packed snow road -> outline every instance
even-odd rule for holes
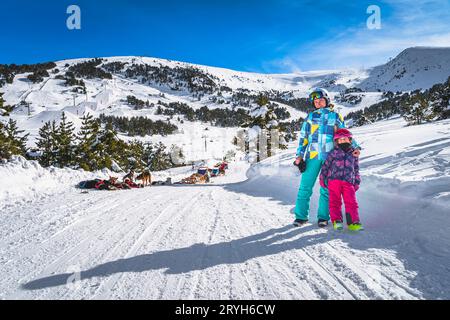
[[[366,218],[367,231],[361,234],[335,233],[329,229],[320,230],[314,225],[298,229],[291,226],[292,216],[292,201],[298,181],[286,181],[292,173],[272,175],[272,164],[261,165],[249,171],[250,180],[243,182],[246,165],[236,163],[230,165],[230,172],[235,172],[220,184],[192,186],[163,186],[130,191],[81,193],[74,187],[56,197],[45,197],[20,207],[7,207],[1,218],[8,217],[8,223],[2,220],[1,241],[1,298],[6,299],[222,299],[368,299],[449,298],[448,257],[448,249],[433,248],[433,241],[423,242],[420,234],[410,235],[402,228],[389,227],[375,219]],[[370,203],[363,195],[366,206],[374,206],[382,200],[379,196]],[[289,154],[279,156],[283,164],[290,163]],[[397,224],[399,219],[393,218],[392,223]]]
[[[318,229],[315,224],[318,189],[311,200],[312,224],[302,228],[292,228],[292,212],[301,175],[292,165],[295,152],[295,146],[252,167],[242,162],[231,163],[227,176],[214,179],[212,184],[189,186],[164,186],[133,190],[83,193],[73,187],[77,182],[97,174],[67,169],[44,169],[35,163],[22,160],[0,166],[0,274],[0,299],[358,299],[450,299],[450,194],[449,183],[450,146],[449,142],[450,124],[448,120],[418,127],[405,127],[400,118],[353,130],[363,146],[361,158],[362,185],[358,195],[361,218],[366,230],[358,234],[334,232],[331,228]],[[184,176],[191,168],[185,168],[180,171],[162,172],[160,178]]]

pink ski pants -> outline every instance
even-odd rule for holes
[[[355,187],[351,184],[345,181],[337,180],[328,180],[329,202],[329,207],[330,215],[332,222],[339,220],[343,222],[342,213],[342,204],[341,197],[344,200],[347,224],[351,224],[356,222],[360,222],[358,210],[358,203],[357,203]]]

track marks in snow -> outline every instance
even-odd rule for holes
[[[150,243],[156,245],[157,248],[160,240],[174,235],[174,231],[170,229],[179,226],[185,226],[184,222],[188,217],[198,198],[202,197],[202,193],[197,193],[185,203],[183,205],[182,209],[179,208],[180,203],[170,204],[165,208],[162,211],[158,216],[147,221],[145,230],[139,235],[125,255],[122,259],[129,259],[142,252],[141,248],[144,246],[148,249]],[[107,298],[113,288],[121,278],[127,276],[120,273],[116,273],[103,281],[98,290],[94,296],[95,299],[102,299]],[[180,237],[181,232],[176,232],[175,235]],[[182,202],[186,201],[186,197],[181,197]]]
[[[41,211],[26,207],[19,219],[35,214],[28,239],[16,242],[27,235],[26,220],[21,221],[19,230],[10,232],[0,246],[9,256],[2,269],[7,276],[0,281],[3,288],[9,288],[1,296],[10,298],[111,299],[394,299],[422,298],[420,293],[408,285],[415,275],[401,268],[398,274],[390,271],[404,267],[395,255],[375,248],[367,250],[352,249],[345,240],[354,241],[356,236],[367,242],[377,239],[375,234],[359,235],[338,234],[311,226],[300,228],[291,227],[290,206],[281,204],[273,199],[239,192],[239,184],[230,191],[218,184],[192,187],[163,187],[127,192],[87,194],[81,202],[78,194],[66,194],[66,202],[52,209],[52,204],[41,201]],[[78,264],[82,272],[78,290],[70,290],[64,283],[68,277],[67,268]],[[31,281],[37,290],[16,290],[17,281],[24,283]],[[68,210],[66,215],[62,215],[58,210]],[[52,223],[56,223],[55,228],[48,228]]]

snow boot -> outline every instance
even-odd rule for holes
[[[306,225],[308,222],[308,220],[295,219],[295,222],[294,220],[293,224],[295,227],[300,227]]]
[[[362,224],[358,222],[356,223],[355,223],[348,225],[348,229],[351,231],[363,231],[364,229],[362,225],[360,225]]]
[[[328,226],[328,220],[319,219],[318,222],[318,227],[320,228],[324,228]]]
[[[335,231],[342,231],[344,227],[342,221],[336,220],[338,221],[334,221],[333,223],[333,227]]]

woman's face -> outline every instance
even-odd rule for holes
[[[325,98],[321,98],[319,99],[315,99],[314,101],[314,105],[316,109],[318,109],[326,107],[327,103]]]
[[[337,143],[339,144],[346,143],[350,143],[350,139],[347,137],[344,137],[337,139]]]

